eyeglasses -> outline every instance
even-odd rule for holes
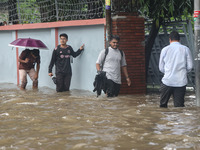
[[[60,38],[61,41],[66,41],[68,39],[64,38]]]

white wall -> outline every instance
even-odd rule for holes
[[[16,54],[16,50],[11,48],[12,47],[8,47],[8,43],[14,39],[15,35],[13,31],[1,31],[0,34],[0,67],[0,82],[6,82],[13,83],[17,83],[17,77]]]
[[[90,26],[65,27],[63,27],[58,29],[58,34],[64,33],[68,34],[69,39],[68,40],[68,44],[72,46],[75,51],[83,44],[85,44],[85,49],[81,55],[73,59],[72,68],[72,74],[71,89],[80,89],[93,91],[93,83],[96,72],[95,63],[99,53],[104,47],[104,25],[92,25]],[[56,88],[51,79],[48,75],[48,68],[52,53],[55,46],[55,29],[35,29],[31,30],[18,30],[18,38],[28,38],[28,37],[32,38],[39,39],[45,43],[50,50],[40,50],[41,62],[41,66],[39,76],[39,87],[47,86],[52,88]],[[17,83],[16,49],[8,46],[8,44],[15,40],[15,31],[0,31],[0,39],[1,43],[0,52],[0,66],[1,70],[0,77],[0,81],[1,83],[5,82],[18,84]],[[19,50],[19,55],[23,50],[21,47]],[[28,85],[32,84],[29,78],[28,80]]]

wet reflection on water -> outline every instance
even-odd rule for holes
[[[96,97],[95,93],[87,91],[75,90],[63,93],[56,93],[54,89],[50,89],[46,87],[40,88],[39,91],[34,91],[29,88],[27,91],[20,91],[14,84],[0,84],[0,150],[8,150],[12,149],[23,150],[69,150],[73,149],[86,150],[187,150],[200,150],[200,108],[195,106],[195,98],[193,94],[186,96],[186,108],[174,108],[171,100],[167,109],[159,108],[159,95],[123,95],[116,98],[107,98],[104,96]]]

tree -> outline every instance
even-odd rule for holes
[[[161,26],[164,25],[165,21],[173,19],[176,20],[180,20],[184,17],[182,16],[187,16],[185,17],[192,15],[193,11],[194,1],[192,0],[139,0],[140,4],[141,4],[139,9],[145,17],[151,20],[152,20],[152,24],[151,29],[149,33],[148,39],[146,41],[145,46],[146,72],[146,78],[147,76],[148,70],[151,53],[154,42],[157,35]]]

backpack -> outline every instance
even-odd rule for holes
[[[105,51],[105,55],[104,62],[105,60],[105,59],[109,51],[108,46]],[[122,58],[123,56],[123,51],[121,50],[119,50],[121,54]]]

